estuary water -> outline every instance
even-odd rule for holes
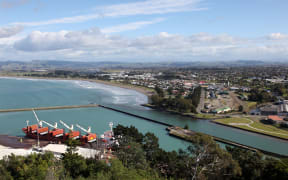
[[[0,109],[54,106],[90,104],[92,103],[106,105],[122,110],[156,120],[183,127],[187,124],[191,130],[208,134],[272,152],[285,155],[288,155],[288,142],[286,141],[223,126],[212,123],[206,120],[197,120],[168,113],[155,111],[140,105],[147,102],[147,97],[137,91],[85,81],[65,80],[53,80],[10,78],[0,78]],[[167,135],[165,126],[153,123],[134,117],[113,111],[97,107],[97,108],[55,110],[37,111],[39,118],[51,123],[62,120],[69,124],[74,124],[78,123],[84,127],[91,126],[93,131],[100,135],[105,131],[109,129],[108,123],[112,121],[115,125],[119,124],[126,125],[132,125],[139,129],[142,133],[150,132],[154,133],[159,139],[160,146],[166,150],[176,150],[185,148],[190,144],[186,142]],[[15,112],[13,113],[0,113],[0,134],[6,134],[19,136],[24,135],[20,129],[26,125],[26,120],[29,120],[31,124],[36,122],[32,112]]]

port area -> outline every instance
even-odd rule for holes
[[[32,148],[33,145],[37,144],[37,139],[33,139],[24,137],[11,136],[7,135],[0,135],[0,145],[3,146],[11,148],[19,149],[17,148],[27,149]],[[38,142],[40,143],[40,147],[43,147],[49,144],[50,143],[49,141],[41,140]]]
[[[61,158],[62,154],[66,152],[67,146],[64,144],[56,144],[49,141],[43,140],[39,140],[39,143],[40,147],[35,148],[37,143],[37,139],[33,139],[24,137],[11,136],[7,135],[0,135],[0,160],[12,154],[20,156],[27,156],[34,153],[37,153],[52,152],[56,158]],[[77,149],[76,153],[77,153],[85,158],[93,158],[97,156],[101,159],[107,160],[113,158],[113,156],[111,150],[107,149],[107,142],[104,142],[99,139],[97,139],[97,141],[92,143],[88,143],[84,145],[80,146],[77,147]]]
[[[270,152],[260,149],[259,149],[245,145],[238,143],[225,139],[217,137],[212,136],[212,137],[214,141],[240,148],[248,150],[255,152],[260,152],[266,155],[272,156],[280,158],[287,158],[288,156],[283,155]],[[170,126],[172,127],[167,127],[166,129],[168,132],[170,136],[174,136],[174,137],[182,139],[187,141],[191,141],[191,136],[196,135],[197,132],[191,131],[193,130],[184,129],[180,127],[174,126]]]

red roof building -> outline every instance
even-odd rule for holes
[[[277,121],[281,121],[284,119],[276,115],[269,115],[268,118],[270,120]]]

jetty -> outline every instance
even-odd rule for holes
[[[29,111],[34,110],[32,109],[37,110],[47,110],[64,109],[69,109],[80,108],[84,108],[99,107],[99,105],[97,104],[90,104],[88,105],[78,105],[62,106],[58,106],[42,107],[35,107],[27,108],[11,109],[0,109],[0,113],[14,112]]]

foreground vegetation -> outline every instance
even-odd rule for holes
[[[288,159],[279,159],[264,158],[262,154],[252,152],[240,149],[227,147],[227,151],[220,148],[209,136],[198,134],[190,138],[194,145],[188,147],[187,150],[183,150],[168,152],[160,148],[158,143],[158,139],[154,134],[150,133],[142,134],[134,127],[126,127],[119,125],[114,129],[116,136],[123,135],[119,139],[120,145],[113,148],[115,157],[107,163],[97,157],[89,159],[85,159],[75,153],[77,141],[68,141],[69,148],[61,159],[55,159],[51,153],[39,154],[35,154],[25,157],[12,155],[0,161],[0,179],[98,179],[100,180],[111,179],[115,180],[156,179],[225,179],[245,180],[250,179],[284,179],[288,177]]]
[[[286,139],[288,139],[288,131],[286,130],[281,129],[272,125],[267,125],[260,122],[249,120],[251,119],[245,118],[226,118],[222,119],[218,119],[213,121],[215,122],[226,125],[239,128],[246,130],[252,131],[254,132],[266,134],[271,136],[278,137]]]

